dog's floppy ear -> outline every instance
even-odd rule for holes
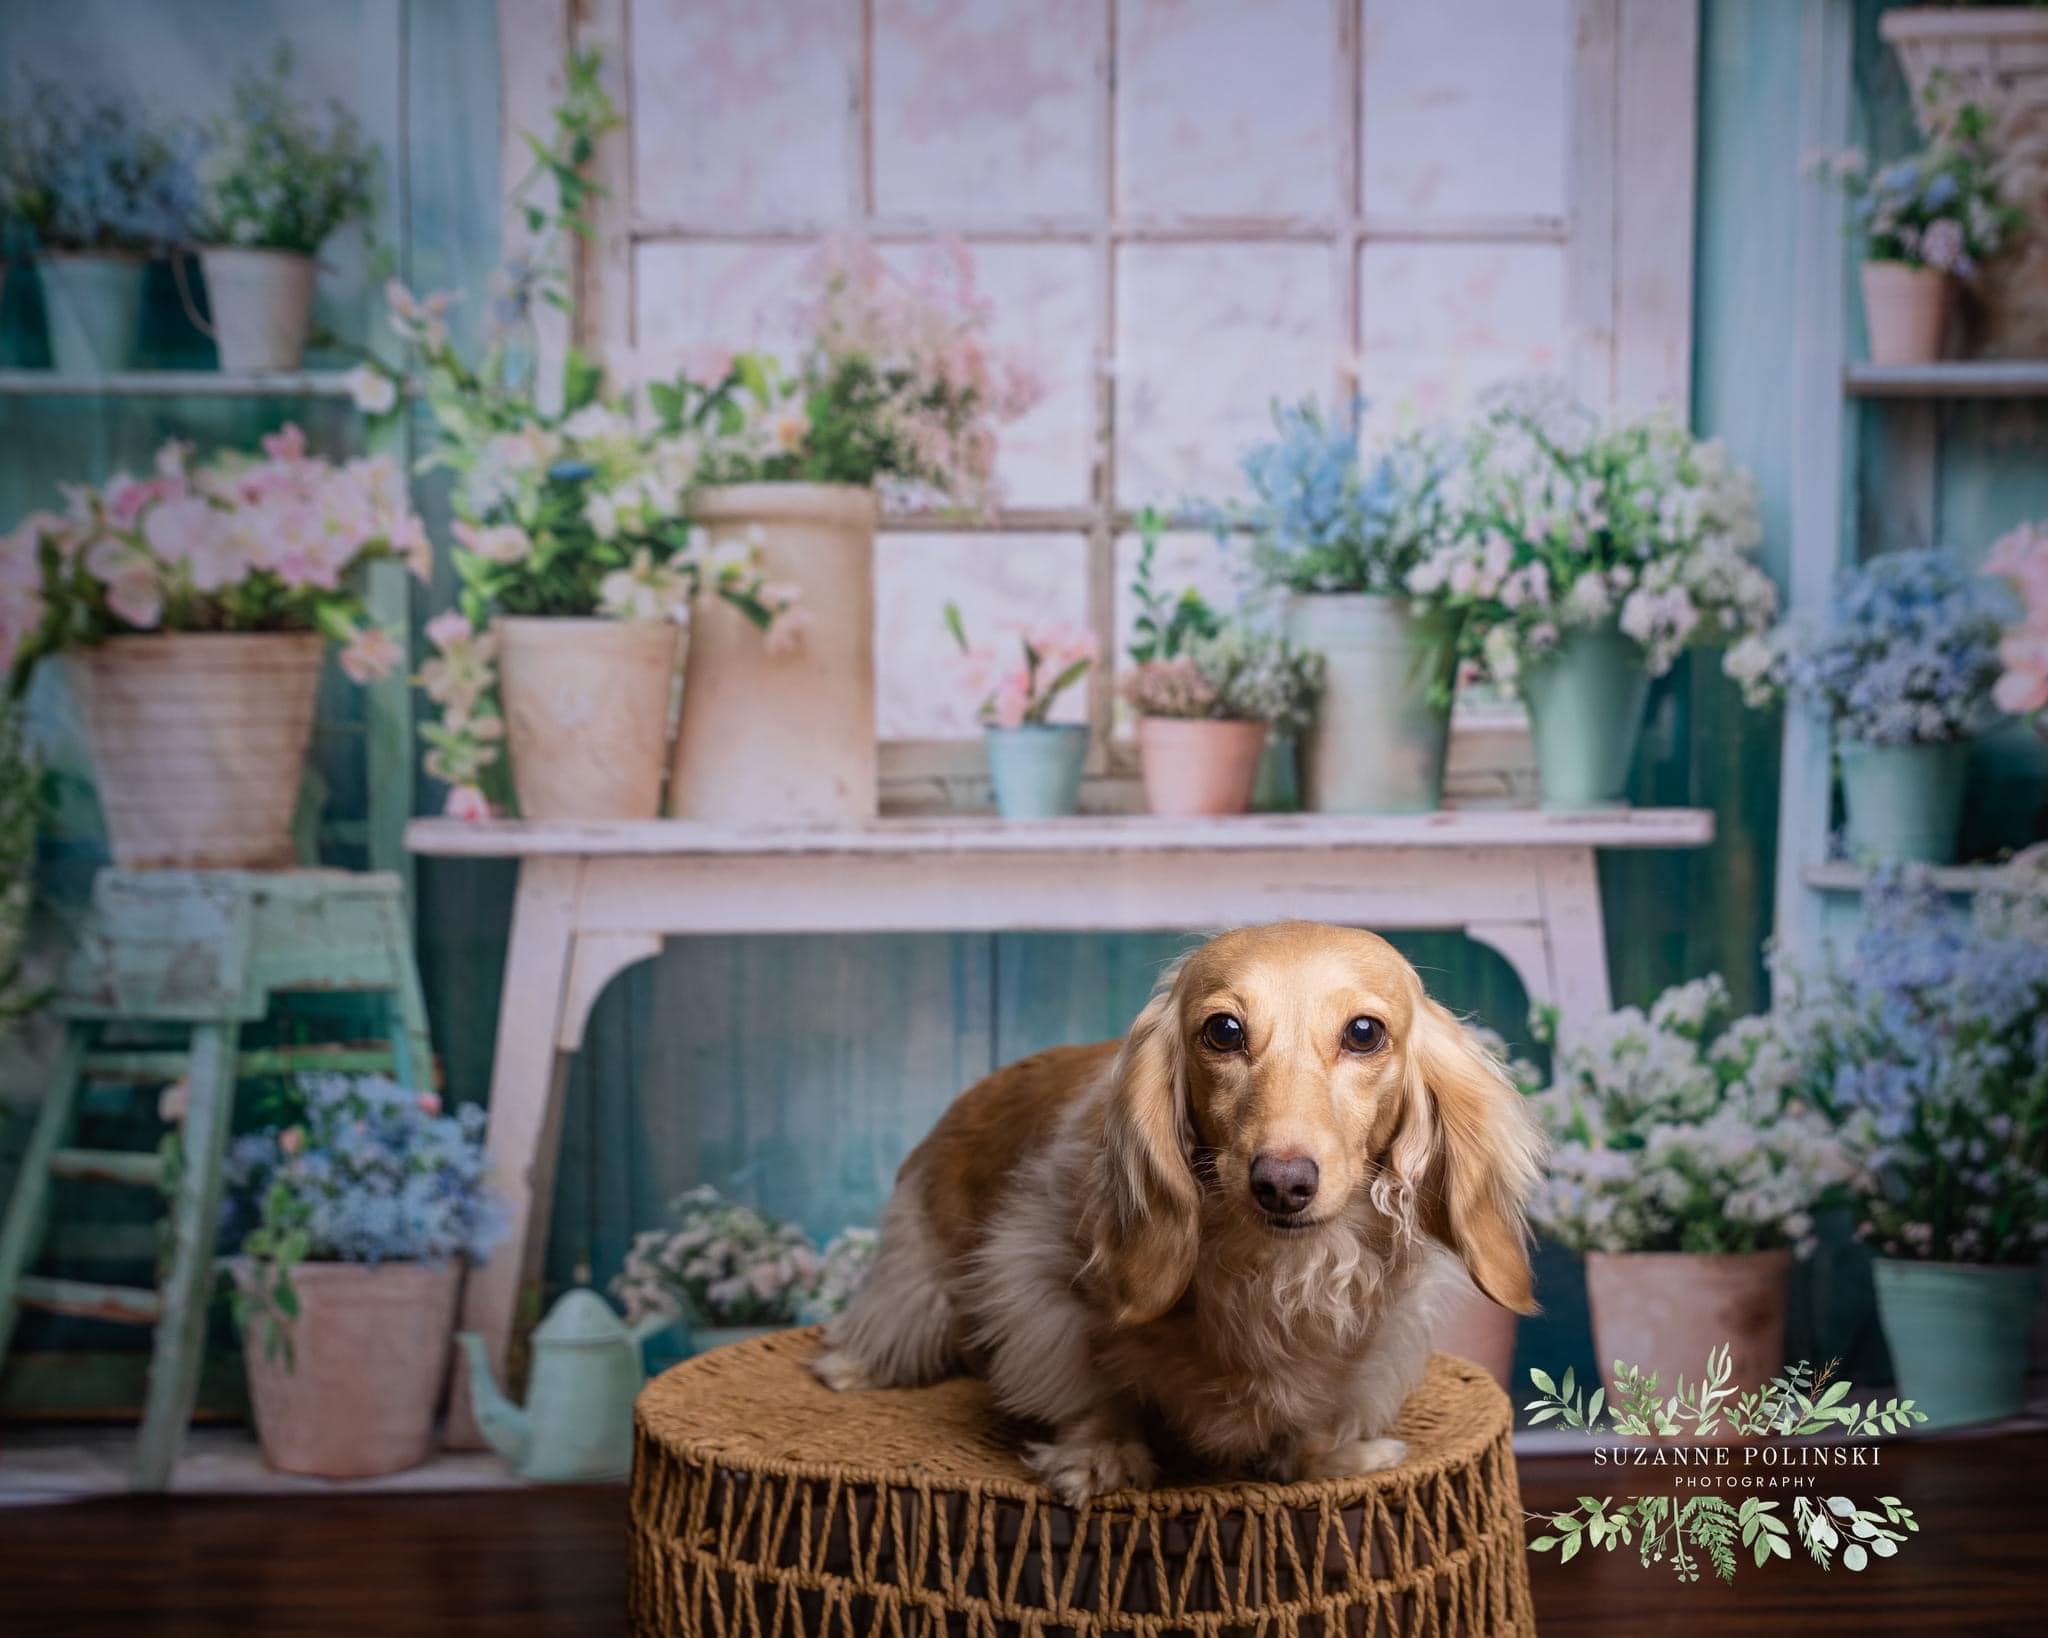
[[[1187,1105],[1185,1058],[1174,991],[1177,969],[1166,973],[1112,1062],[1102,1144],[1091,1171],[1087,1230],[1091,1245],[1089,1272],[1102,1280],[1116,1324],[1135,1325],[1157,1318],[1177,1303],[1193,1275],[1198,1237],[1199,1191],[1192,1167],[1193,1132]]]
[[[1394,1169],[1422,1179],[1419,1195],[1423,1228],[1460,1257],[1478,1288],[1497,1304],[1521,1314],[1534,1314],[1526,1206],[1543,1164],[1544,1143],[1535,1119],[1496,1059],[1442,1006],[1425,998],[1416,1012],[1409,1052],[1411,1118],[1394,1144]]]

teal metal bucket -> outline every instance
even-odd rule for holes
[[[2039,1290],[2037,1268],[1918,1262],[1880,1258],[1873,1265],[1878,1310],[1902,1398],[1911,1398],[1928,1417],[1928,1428],[1951,1427],[2015,1416],[2023,1407],[2029,1336]]]
[[[1308,810],[1330,813],[1375,814],[1434,812],[1441,804],[1456,662],[1457,622],[1446,615],[1415,616],[1407,599],[1360,593],[1296,595],[1287,608],[1288,636],[1297,646],[1323,655],[1326,675],[1313,722],[1301,746],[1302,796]]]
[[[1033,820],[1073,815],[1077,810],[1089,735],[1085,724],[1028,724],[1013,728],[989,728],[985,735],[991,779],[998,811],[1006,820]]]
[[[1256,774],[1251,811],[1258,813],[1298,812],[1301,806],[1299,770],[1299,743],[1295,735],[1274,730],[1269,733]]]
[[[1843,741],[1837,747],[1847,822],[1847,846],[1851,859],[1912,861],[1939,865],[1954,861],[1963,805],[1969,749],[1968,742],[1890,745]]]
[[[136,366],[140,342],[145,261],[130,256],[78,254],[43,257],[39,262],[50,347],[56,371],[69,375],[89,375],[129,370]]]
[[[1555,648],[1525,665],[1520,686],[1528,711],[1540,786],[1540,807],[1554,811],[1621,805],[1642,726],[1650,681],[1644,650],[1613,625],[1567,630]]]

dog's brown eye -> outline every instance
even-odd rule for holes
[[[1371,1017],[1359,1016],[1349,1021],[1344,1030],[1343,1043],[1347,1051],[1364,1054],[1376,1051],[1386,1041],[1386,1028],[1380,1021]]]
[[[1234,1053],[1244,1049],[1246,1041],[1245,1027],[1239,1019],[1227,1013],[1218,1013],[1207,1018],[1201,1026],[1200,1035],[1205,1045],[1220,1053]]]

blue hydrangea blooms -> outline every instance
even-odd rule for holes
[[[359,1263],[484,1258],[502,1232],[502,1208],[486,1189],[482,1107],[465,1104],[452,1115],[441,1114],[437,1097],[410,1092],[386,1077],[307,1076],[299,1082],[305,1113],[302,1122],[241,1137],[232,1144],[225,1173],[224,1240],[231,1249],[244,1250],[253,1237],[261,1251],[264,1228],[304,1235],[300,1259]]]
[[[24,114],[10,123],[0,147],[6,154],[5,176],[0,178],[0,212],[15,221],[28,240],[43,251],[112,251],[154,253],[187,239],[200,206],[197,163],[204,138],[190,125],[151,126],[125,105],[108,99],[82,104],[55,82],[35,81],[29,85]]]
[[[1816,1091],[1849,1132],[1860,1134],[1863,1235],[1888,1256],[1985,1264],[2032,1262],[2048,1239],[2048,850],[2018,859],[1962,913],[1935,887],[1926,872],[1909,867],[1883,874],[1868,892],[1866,923],[1849,962],[1820,972],[1777,974],[1777,1015],[1817,1066]]]
[[[1839,575],[1826,629],[1815,631],[1780,628],[1744,669],[1744,679],[1752,698],[1782,686],[1823,706],[1842,738],[1863,743],[1894,745],[1953,742],[1981,732],[1997,716],[1991,694],[2000,674],[1999,643],[2002,631],[1998,588],[1942,551],[1919,549],[1885,554]]]

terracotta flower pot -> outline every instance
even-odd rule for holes
[[[1791,1252],[1782,1250],[1748,1254],[1702,1255],[1678,1253],[1588,1253],[1585,1262],[1596,1352],[1602,1377],[1613,1394],[1612,1370],[1617,1359],[1658,1376],[1660,1392],[1668,1396],[1681,1376],[1697,1384],[1712,1351],[1728,1346],[1734,1386],[1752,1390],[1784,1368],[1784,1335]]]
[[[118,637],[67,656],[69,674],[92,753],[99,798],[115,863],[131,869],[288,867],[295,862],[292,824],[303,775],[325,642],[317,633],[172,633]]]
[[[1248,811],[1268,731],[1263,722],[1149,717],[1138,720],[1137,733],[1142,779],[1148,810],[1156,816],[1237,815]]]
[[[873,554],[879,507],[872,489],[848,485],[774,483],[710,487],[691,497],[691,516],[705,527],[713,544],[755,542],[769,582],[795,583],[808,624],[799,642],[773,648],[742,614],[708,591],[699,597],[693,616],[669,804],[678,817],[733,823],[860,824],[878,812],[878,765],[874,713]]]
[[[1434,1339],[1435,1350],[1475,1362],[1488,1371],[1503,1390],[1514,1396],[1511,1380],[1519,1320],[1517,1315],[1493,1302],[1469,1284],[1447,1304],[1439,1320]]]
[[[1951,277],[1933,269],[1896,262],[1866,261],[1860,269],[1871,363],[1883,365],[1911,365],[1939,362],[1944,352],[1954,289]]]
[[[291,1274],[301,1311],[289,1325],[292,1357],[266,1358],[259,1327],[253,1327],[244,1350],[252,1407],[266,1462],[276,1470],[329,1478],[362,1478],[399,1471],[423,1462],[433,1449],[433,1415],[447,1378],[461,1267],[454,1262],[365,1264],[304,1262]]]
[[[493,624],[499,635],[500,684],[514,784],[521,816],[537,820],[651,819],[658,817],[680,631],[668,622],[581,618],[499,617]]]
[[[233,373],[274,373],[296,370],[302,362],[311,316],[318,264],[312,256],[291,252],[231,247],[202,248],[199,257],[208,293],[210,317],[221,370]]]

